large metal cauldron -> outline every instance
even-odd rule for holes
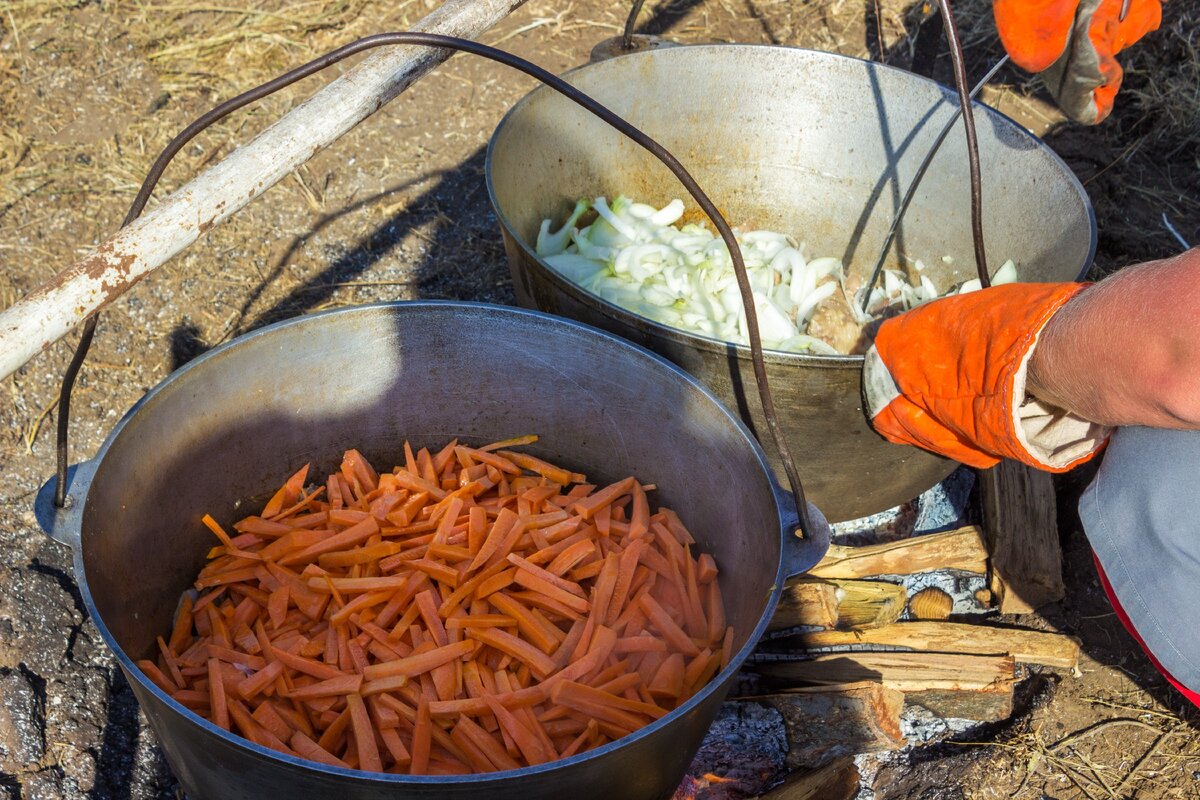
[[[863,276],[874,263],[892,217],[922,158],[957,105],[951,90],[910,73],[835,54],[780,47],[707,45],[662,49],[623,56],[574,70],[569,80],[669,148],[693,174],[734,226],[786,231],[807,242],[811,253],[842,256],[850,273]],[[492,137],[487,158],[488,187],[503,230],[517,296],[522,304],[597,325],[662,354],[702,380],[759,433],[767,431],[755,393],[748,349],[673,330],[625,311],[570,284],[535,256],[532,246],[542,218],[561,220],[577,198],[620,194],[657,204],[685,195],[676,180],[650,156],[565,99],[538,88],[511,110]],[[888,444],[868,428],[861,409],[860,358],[771,353],[766,363],[780,416],[811,500],[833,521],[859,517],[909,500],[947,475],[955,464],[916,449]],[[1017,261],[1022,281],[1056,281],[1077,279],[1091,262],[1095,241],[1094,217],[1083,187],[1054,153],[1006,117],[977,104],[987,249],[993,270],[1009,257]],[[898,253],[925,261],[930,276],[942,290],[975,274],[970,227],[968,171],[961,131],[950,136],[930,166],[896,239]],[[768,437],[762,437],[773,465],[780,466]]]
[[[379,800],[411,797],[603,800],[667,798],[677,786],[741,663],[766,627],[786,577],[812,567],[828,546],[828,529],[813,508],[819,534],[804,542],[790,535],[796,520],[789,496],[776,487],[762,452],[745,427],[701,385],[669,363],[637,347],[584,325],[518,309],[469,304],[401,303],[333,311],[267,327],[208,353],[167,378],[124,417],[92,460],[73,469],[68,508],[55,512],[50,482],[38,496],[38,519],[51,535],[73,547],[75,575],[91,616],[113,650],[178,778],[191,800]],[[657,501],[677,509],[689,523],[702,549],[715,555],[737,650],[728,667],[685,705],[641,731],[600,749],[547,765],[492,775],[436,777],[377,775],[317,765],[268,750],[225,732],[175,702],[143,676],[132,662],[154,651],[155,636],[169,629],[178,598],[194,578],[212,541],[199,518],[208,511],[226,524],[249,512],[236,501],[266,493],[305,461],[328,473],[346,448],[358,447],[378,465],[401,463],[404,438],[422,446],[440,444],[455,436],[476,444],[533,432],[543,436],[534,452],[606,482],[632,473],[658,484]]]

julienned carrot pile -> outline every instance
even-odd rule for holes
[[[217,724],[262,745],[329,765],[409,774],[452,774],[510,769],[564,758],[621,737],[668,713],[706,684],[727,661],[732,643],[711,555],[692,556],[693,539],[674,511],[651,511],[647,490],[633,476],[599,489],[583,476],[510,449],[537,440],[527,436],[475,449],[453,441],[436,453],[405,446],[405,465],[381,475],[354,449],[321,487],[306,489],[308,466],[292,475],[258,515],[236,522],[232,534],[207,515],[203,520],[220,541],[181,604],[169,638],[158,637],[158,660],[138,662],[147,676],[179,702]]]

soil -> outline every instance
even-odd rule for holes
[[[107,310],[75,394],[71,424],[72,461],[91,456],[126,409],[175,368],[225,340],[273,321],[325,308],[382,300],[444,298],[513,303],[504,253],[482,181],[483,146],[504,110],[532,87],[529,80],[462,56],[429,77],[137,287]],[[111,234],[119,225],[149,163],[171,135],[214,102],[332,46],[372,31],[402,28],[433,7],[426,0],[289,3],[252,0],[236,7],[130,6],[113,2],[0,1],[0,307],[5,307]],[[73,579],[70,551],[40,535],[32,511],[33,496],[54,468],[55,397],[74,337],[54,346],[3,382],[0,432],[0,798],[175,798],[177,787],[121,673],[106,651]],[[1068,601],[1013,622],[1079,636],[1087,654],[1078,675],[1030,674],[1013,720],[908,752],[883,764],[871,783],[879,800],[954,798],[1184,798],[1200,796],[1200,759],[1190,735],[1198,717],[1158,676],[1120,626],[1099,589],[1086,544],[1070,509],[1087,475],[1064,478],[1061,501]],[[1088,186],[1101,225],[1096,274],[1180,250],[1163,217],[1190,242],[1200,238],[1200,171],[1142,105],[1097,130],[1066,125],[1026,78],[1013,70],[986,99],[1045,137]],[[909,65],[921,7],[883,0],[675,0],[647,6],[640,31],[680,41],[745,41],[810,46]],[[485,37],[557,71],[585,62],[595,43],[618,32],[628,6],[593,0],[533,0]],[[168,171],[160,195],[250,137],[311,90],[311,81],[225,123],[186,149]],[[986,14],[969,13],[962,15],[972,75],[979,75],[999,54]],[[1064,737],[1115,718],[1124,721],[1054,748]],[[292,8],[319,7],[308,24],[293,23]],[[944,56],[935,75],[948,79]]]

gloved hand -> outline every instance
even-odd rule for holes
[[[1104,443],[1110,430],[1026,396],[1026,381],[1029,361],[1041,330],[1057,310],[1088,286],[1076,283],[1040,284],[1010,284],[935,300],[882,323],[865,358],[863,377],[864,404],[875,430],[893,443],[914,445],[974,467],[990,467],[1007,457],[1048,471],[1063,472],[1092,457]]]
[[[1117,54],[1159,26],[1161,19],[1161,0],[994,0],[993,10],[1000,37],[1013,62],[1031,72],[1040,73],[1059,105],[1072,119],[1085,124],[1095,124],[1108,117],[1122,80],[1123,72],[1116,59]],[[1129,5],[1123,19],[1121,12],[1125,3]]]

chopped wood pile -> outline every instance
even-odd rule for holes
[[[901,749],[908,745],[900,719],[906,707],[918,707],[937,717],[986,722],[1005,720],[1013,713],[1013,688],[1028,667],[1076,670],[1080,644],[1070,636],[1016,626],[995,614],[1024,614],[1064,595],[1053,495],[1048,477],[1007,463],[980,476],[985,529],[975,525],[879,544],[831,547],[825,559],[808,574],[789,583],[765,639],[744,670],[746,678],[736,700],[777,710],[787,731],[786,781],[762,796],[778,800],[817,797],[833,800],[856,797],[860,783],[854,755]],[[954,613],[964,601],[931,584],[910,579],[928,573],[973,578],[978,587],[966,595],[974,613]]]

